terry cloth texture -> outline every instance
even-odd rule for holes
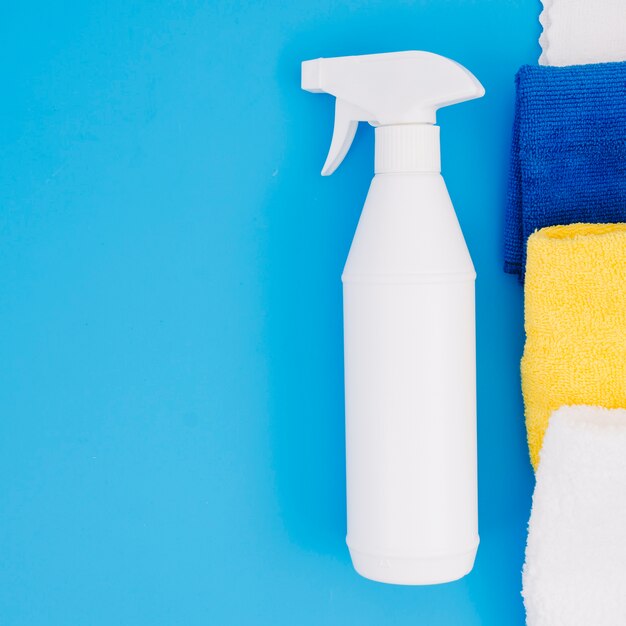
[[[505,271],[524,276],[526,240],[537,228],[580,222],[626,222],[626,63],[610,63],[572,67],[550,67],[522,66],[517,75],[516,106],[505,230]]]
[[[543,50],[539,60],[540,64],[558,66],[626,60],[626,2],[622,0],[543,0],[543,10],[539,20],[544,29],[539,41]]]
[[[611,410],[589,406],[561,407],[552,415],[541,454],[533,500],[523,575],[523,593],[528,626],[614,626],[626,624],[626,409]]]
[[[526,341],[521,364],[522,389],[524,398],[529,449],[532,464],[536,469],[544,434],[551,412],[564,405],[596,405],[611,408],[626,408],[626,224],[574,224],[541,229],[529,238],[525,296],[525,319]]]

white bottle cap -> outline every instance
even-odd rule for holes
[[[440,153],[439,126],[427,124],[400,125],[382,126],[375,129],[375,174],[397,172],[441,172]]]

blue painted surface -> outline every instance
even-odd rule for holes
[[[520,573],[532,484],[525,443],[517,363],[522,349],[522,293],[515,279],[502,273],[503,216],[516,68],[538,57],[538,2],[517,0],[345,1],[231,2],[86,2],[70,7],[44,2],[14,3],[3,10],[0,39],[4,70],[0,115],[0,286],[0,621],[4,626],[230,624],[293,625],[348,624],[523,625]],[[429,588],[402,588],[365,581],[353,572],[345,545],[341,298],[340,275],[372,172],[372,129],[362,129],[346,162],[330,180],[319,176],[331,135],[332,100],[299,91],[299,61],[309,58],[414,48],[433,50],[468,66],[486,86],[487,97],[441,112],[443,170],[477,268],[481,546],[474,571],[460,582]]]

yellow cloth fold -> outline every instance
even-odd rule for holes
[[[564,405],[592,405],[614,408],[626,407],[626,224],[573,224],[543,228],[528,238],[525,290],[525,319],[526,341],[521,364],[522,385],[531,462],[536,470],[544,434],[552,411]]]

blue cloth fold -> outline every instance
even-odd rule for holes
[[[508,197],[505,225],[505,271],[523,277],[526,258],[526,240],[533,232],[542,227],[580,222],[593,223],[626,222],[626,62],[561,67],[539,66],[521,66],[516,78],[516,103]]]

